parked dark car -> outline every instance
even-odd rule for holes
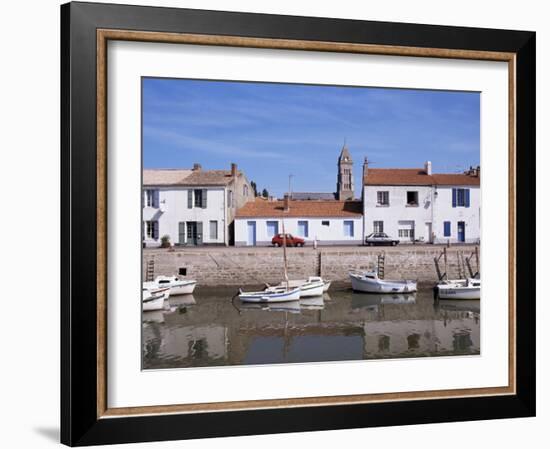
[[[392,238],[385,233],[381,232],[376,232],[378,233],[373,233],[369,235],[365,238],[365,244],[369,246],[380,245],[389,245],[394,246],[398,244],[399,240]]]
[[[305,243],[305,242],[304,238],[296,237],[290,234],[286,234],[286,245],[289,246],[298,246],[303,247]],[[284,234],[276,234],[272,239],[272,244],[278,246],[282,246],[283,244]]]

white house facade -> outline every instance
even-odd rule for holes
[[[243,173],[238,171],[234,163],[231,170],[202,170],[199,164],[195,164],[194,168],[189,170],[143,170],[143,245],[149,247],[160,247],[163,237],[167,238],[171,245],[228,245],[233,243],[233,233],[234,219],[237,209],[255,197],[250,185]]]
[[[316,241],[318,245],[361,245],[363,220],[360,201],[310,200],[289,200],[287,196],[284,200],[269,200],[257,198],[256,201],[248,203],[238,211],[235,220],[235,246],[271,246],[273,236],[283,232],[283,223],[285,233],[303,238],[308,246]]]
[[[374,232],[383,232],[405,243],[419,242],[440,243],[478,243],[480,238],[480,169],[476,168],[462,174],[446,174],[432,173],[431,163],[427,162],[422,169],[371,169],[366,160],[363,169],[363,195],[364,237]]]

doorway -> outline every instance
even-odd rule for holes
[[[202,234],[202,222],[187,222],[187,245],[201,245],[203,241]]]
[[[461,242],[465,242],[465,222],[461,221],[459,221],[457,227],[458,241]]]
[[[256,244],[256,222],[254,221],[248,221],[247,224],[247,246],[255,246]]]
[[[430,222],[428,222],[425,224],[426,226],[425,230],[426,234],[425,241],[429,243],[433,243],[432,230],[432,223]]]

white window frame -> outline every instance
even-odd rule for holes
[[[389,191],[377,191],[377,206],[389,206],[390,202]]]
[[[373,222],[373,233],[380,233],[384,232],[384,221],[382,220],[376,220],[374,221]],[[380,226],[377,226],[378,225]]]

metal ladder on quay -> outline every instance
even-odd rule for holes
[[[385,253],[383,252],[377,255],[377,274],[379,279],[384,279],[385,273]]]
[[[154,259],[152,258],[147,261],[146,272],[146,281],[149,282],[153,281],[154,279]]]

